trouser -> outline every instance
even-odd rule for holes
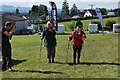
[[[47,58],[50,58],[48,59],[53,58],[55,57],[55,46],[50,46],[52,47],[46,47],[47,53]]]
[[[9,44],[7,45],[2,45],[2,69],[7,69],[7,67],[10,68],[12,67],[11,52],[11,45]]]
[[[78,62],[80,58],[80,53],[82,49],[82,45],[79,46],[73,45],[73,51],[74,51],[73,55],[73,59],[76,60],[76,54],[78,51]]]

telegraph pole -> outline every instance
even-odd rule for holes
[[[91,18],[91,24],[92,22],[93,13],[92,15],[93,6],[95,5],[92,4],[90,5],[89,5],[91,9],[91,15],[92,13]]]

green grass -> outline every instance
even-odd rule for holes
[[[1,73],[3,73],[2,77],[5,78],[117,78],[118,76],[118,34],[116,33],[111,33],[103,35],[101,34],[87,34],[87,40],[85,40],[85,42],[81,55],[81,63],[83,64],[75,65],[66,64],[66,60],[67,46],[68,42],[67,40],[69,35],[57,35],[57,44],[55,61],[59,63],[47,63],[46,52],[45,48],[44,46],[41,53],[40,52],[40,42],[39,35],[32,35],[14,36],[11,42],[12,44],[12,49],[13,53],[12,57],[13,61],[13,70],[14,68],[15,72],[10,72],[6,71]],[[72,52],[73,54],[72,47],[72,43],[71,46],[69,50],[68,58],[68,62],[71,63],[73,62],[72,57]],[[40,59],[39,61],[39,57],[40,53],[41,55]]]

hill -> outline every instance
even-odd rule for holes
[[[1,7],[1,11],[4,12],[15,12],[17,8],[19,9],[20,13],[28,13],[29,11],[30,9],[31,11],[31,7],[16,7],[9,5],[4,5],[0,6]],[[51,8],[48,7],[48,11],[50,15],[51,12]],[[57,10],[58,14],[61,14],[61,9],[59,9]]]
[[[9,5],[3,5],[1,6],[0,7],[3,9],[0,11],[5,12],[15,12],[16,10],[16,8],[18,8],[21,14],[22,13],[28,13],[28,11],[32,8],[28,7],[16,7]]]

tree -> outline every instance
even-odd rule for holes
[[[38,5],[33,5],[31,10],[32,14],[38,13]]]
[[[71,29],[73,31],[75,27],[75,22],[73,20],[69,25],[69,29]]]
[[[18,7],[16,10],[16,15],[19,15],[20,13]]]
[[[48,13],[47,6],[39,4],[41,5],[38,7],[38,11],[39,15],[44,15],[42,14],[48,15]]]
[[[118,16],[120,16],[120,8],[116,8],[118,9],[114,9],[113,12],[116,12],[114,13]]]
[[[68,0],[65,0],[63,3],[61,15],[69,15],[69,7],[67,1]]]
[[[83,23],[79,20],[77,20],[75,27],[75,28],[80,25],[83,27]]]
[[[100,8],[102,15],[106,15],[107,13],[107,12],[106,8]]]
[[[37,6],[39,5],[33,5],[32,10],[31,8],[31,13],[34,14],[39,14],[40,16],[44,14],[47,15],[48,15],[48,13],[47,6],[39,4],[41,5]]]
[[[107,28],[109,26],[112,31],[113,28],[113,24],[116,24],[116,21],[112,21],[108,20],[105,25]]]
[[[32,13],[32,11],[30,9],[28,13],[30,16]]]
[[[74,3],[73,6],[70,11],[70,16],[72,16],[77,15],[77,11],[78,11],[77,7]]]

